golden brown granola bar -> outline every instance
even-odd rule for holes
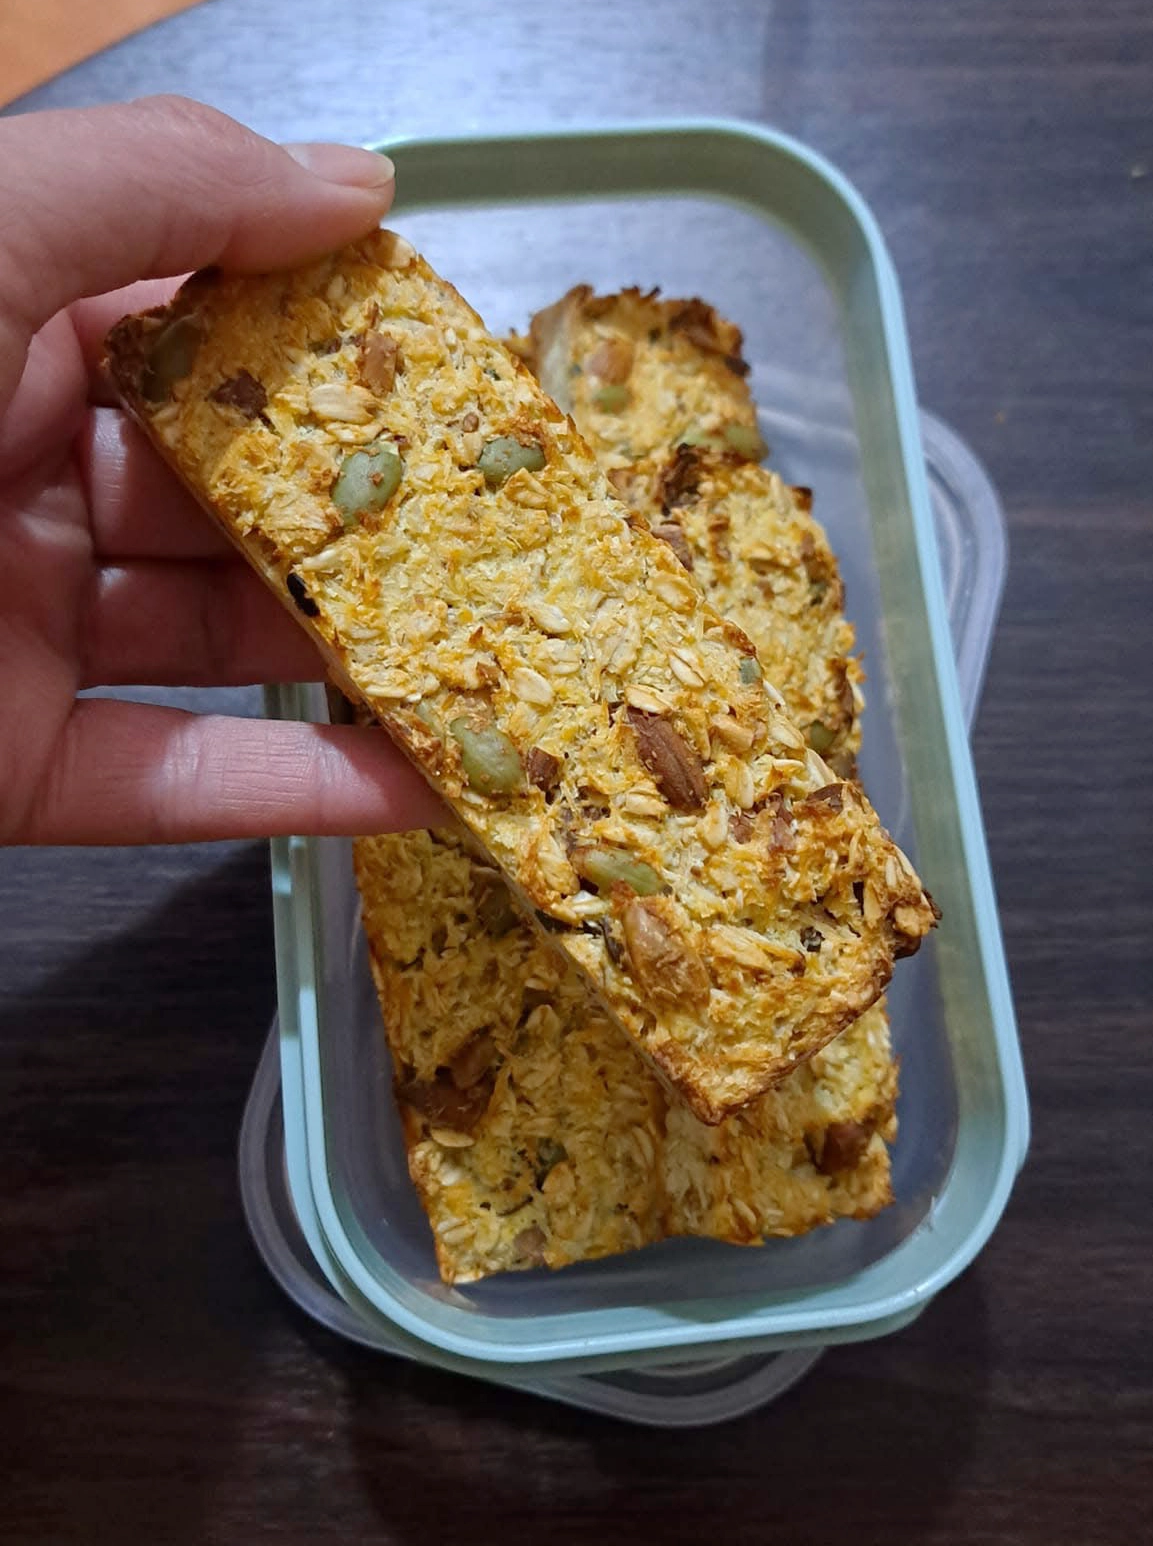
[[[385,231],[301,271],[253,278],[194,277],[168,308],[120,323],[109,339],[109,361],[124,398],[163,453],[314,635],[342,686],[361,699],[452,806],[645,1055],[705,1121],[716,1122],[771,1087],[877,1001],[897,956],[912,951],[935,921],[931,900],[856,785],[839,782],[783,712],[746,634],[711,610],[667,543],[634,529],[573,426],[465,303],[403,240]]]
[[[792,487],[758,463],[765,453],[747,384],[740,331],[701,300],[665,300],[634,289],[602,297],[581,285],[534,318],[523,352],[545,388],[572,416],[617,490],[692,572],[714,608],[744,630],[757,648],[761,664],[810,744],[840,775],[852,777],[860,744],[861,672],[836,561],[821,525],[811,516],[811,491]]]
[[[738,1244],[801,1233],[840,1217],[869,1218],[891,1199],[886,1141],[894,1136],[895,1075],[883,1005],[875,1006],[786,1080],[719,1126],[706,1126],[674,1100],[571,967],[522,919],[499,873],[462,833],[446,831],[358,839],[353,850],[372,967],[381,1000],[412,1177],[430,1221],[441,1275],[450,1284],[537,1265],[556,1267],[639,1248],[673,1234],[704,1235]]]

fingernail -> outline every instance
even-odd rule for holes
[[[331,183],[374,191],[382,189],[395,181],[395,167],[388,157],[373,151],[335,143],[287,144],[284,149],[299,163],[315,175]]]

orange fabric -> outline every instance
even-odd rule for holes
[[[189,7],[198,0],[75,0],[0,0],[0,106],[10,102],[62,71],[149,24]]]

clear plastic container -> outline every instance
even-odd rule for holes
[[[944,585],[899,301],[890,264],[869,213],[837,174],[801,147],[760,129],[700,126],[389,147],[425,207],[396,221],[499,327],[513,324],[581,278],[608,288],[639,280],[677,294],[703,294],[742,325],[774,463],[789,480],[810,485],[840,561],[870,681],[860,769],[881,817],[915,859],[944,911],[944,925],[912,961],[900,964],[889,998],[903,1081],[902,1136],[894,1157],[895,1205],[867,1224],[849,1223],[747,1252],[706,1241],[671,1241],[622,1258],[448,1288],[437,1277],[428,1229],[409,1183],[345,842],[290,840],[273,845],[288,1178],[313,1253],[342,1297],[367,1320],[456,1360],[535,1365],[537,1375],[878,1336],[909,1321],[974,1255],[998,1220],[1027,1143],[1027,1103],[950,632],[950,603],[988,621],[998,588],[989,571]],[[297,717],[323,716],[320,691],[293,688],[274,695],[274,711]],[[463,211],[494,165],[508,174],[482,214]]]
[[[241,1133],[239,1159],[241,1193],[252,1237],[273,1278],[302,1310],[331,1331],[366,1347],[426,1362],[440,1362],[436,1350],[399,1338],[390,1324],[353,1309],[335,1290],[311,1251],[289,1192],[280,1083],[279,1028],[274,1022],[251,1089]],[[776,1398],[812,1368],[823,1349],[816,1347],[644,1370],[626,1369],[610,1374],[535,1379],[485,1363],[469,1367],[452,1360],[450,1367],[562,1402],[637,1423],[664,1427],[701,1426],[735,1418]],[[1006,569],[1005,531],[995,491],[971,453],[944,424],[922,413],[921,426],[950,623],[964,708],[970,721],[975,712]],[[916,1118],[905,1109],[902,1116],[904,1130]]]

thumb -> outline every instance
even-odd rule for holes
[[[207,106],[177,97],[158,97],[122,105],[17,116],[0,121],[0,411],[14,390],[30,338],[51,316],[70,302],[142,279],[176,275],[211,264],[241,271],[292,266],[345,244],[375,227],[393,200],[393,169],[387,158],[347,146],[321,145],[285,150]]]

